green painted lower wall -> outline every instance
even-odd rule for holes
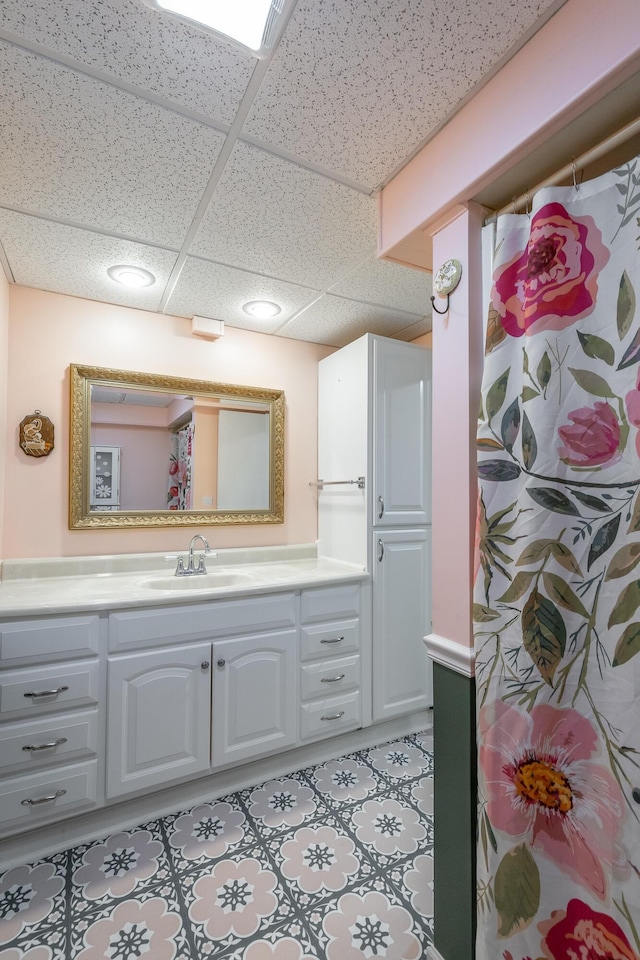
[[[473,960],[475,953],[476,901],[475,888],[476,826],[476,795],[477,791],[475,681],[434,662],[434,823],[435,827],[434,862],[434,945],[444,960]]]

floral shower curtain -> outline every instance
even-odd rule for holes
[[[191,510],[192,497],[193,446],[195,429],[193,422],[190,422],[172,434],[169,466],[168,489],[167,499],[168,503],[167,510]]]
[[[539,192],[530,214],[501,216],[497,225],[478,439],[479,493],[474,607],[479,751],[478,891],[477,960],[640,960],[640,307],[640,158],[589,183]]]

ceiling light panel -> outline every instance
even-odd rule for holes
[[[39,0],[33,3],[22,0],[2,0],[1,9],[2,28],[28,43],[35,43],[44,47],[54,55],[61,55],[79,65],[162,98],[168,102],[198,113],[228,126],[232,123],[254,69],[255,61],[249,53],[229,44],[208,31],[198,30],[172,17],[160,17],[141,3],[118,0]],[[203,63],[215,67],[203,69]]]
[[[216,34],[248,50],[256,57],[266,57],[272,48],[277,32],[277,21],[284,4],[284,0],[142,0],[146,5],[179,18],[193,25],[210,30]]]

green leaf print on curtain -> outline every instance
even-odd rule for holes
[[[477,449],[479,482],[474,616],[479,740],[478,921],[477,956],[483,960],[640,960],[640,806],[635,799],[640,782],[640,314],[637,304],[640,268],[640,171],[638,159],[587,184],[540,191],[530,215],[507,215],[498,221]]]

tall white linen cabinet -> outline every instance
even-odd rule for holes
[[[365,566],[371,573],[372,675],[371,721],[378,722],[418,712],[432,706],[431,667],[422,638],[430,632],[431,614],[431,443],[431,352],[424,348],[388,338],[367,334],[319,362],[318,444],[318,527],[319,555]]]

